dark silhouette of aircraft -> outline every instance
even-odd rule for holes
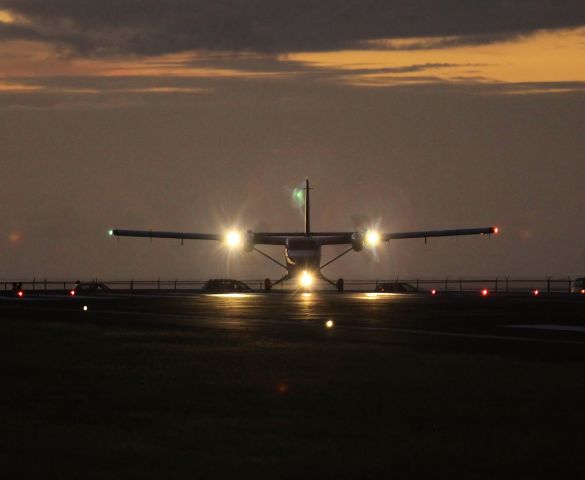
[[[185,240],[211,240],[224,242],[229,248],[241,248],[247,252],[256,251],[285,269],[287,273],[275,283],[266,285],[267,289],[285,280],[297,278],[303,288],[309,288],[315,278],[320,278],[339,288],[340,282],[334,283],[322,274],[323,269],[352,250],[358,252],[366,248],[372,248],[382,242],[398,239],[424,238],[450,236],[498,234],[498,227],[490,227],[444,230],[386,233],[381,233],[373,229],[361,231],[315,232],[311,230],[310,192],[309,181],[307,178],[304,189],[295,191],[295,195],[304,200],[305,220],[305,232],[256,232],[249,230],[243,233],[234,230],[224,234],[131,230],[115,229],[108,231],[111,236],[158,238],[167,238]],[[321,248],[328,245],[349,245],[348,249],[321,265]],[[281,245],[285,247],[285,264],[257,248],[258,245]]]

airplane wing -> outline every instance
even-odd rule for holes
[[[157,231],[129,230],[118,229],[114,229],[109,232],[111,236],[115,236],[151,238],[181,239],[182,240],[186,239],[193,240],[215,240],[219,241],[223,239],[223,236],[219,234],[197,233],[181,232]]]
[[[450,236],[481,235],[490,234],[498,234],[498,227],[482,227],[480,228],[460,229],[440,230],[408,232],[386,233],[380,235],[382,241],[387,241],[397,239],[424,238]]]
[[[410,232],[376,233],[377,241],[387,241],[399,239],[428,238],[433,237],[456,236],[498,234],[498,227],[481,227],[479,228],[440,230],[418,231]],[[311,234],[318,239],[319,244],[324,245],[330,245],[351,244],[357,241],[360,237],[367,242],[368,232],[316,232]]]
[[[197,233],[183,232],[158,231],[113,229],[109,231],[110,236],[125,237],[157,238],[187,240],[205,240],[226,241],[226,234]],[[294,232],[276,232],[274,233],[253,233],[253,244],[264,245],[286,245],[286,239],[290,236],[301,236],[305,234]]]
[[[382,233],[378,234],[378,241],[388,241],[398,239],[424,238],[450,236],[498,234],[498,227],[482,227],[480,228],[420,231],[408,232]],[[185,240],[207,240],[224,241],[226,237],[221,234],[180,232],[114,229],[109,232],[111,236],[176,239]],[[317,240],[320,245],[330,245],[351,244],[356,241],[356,236],[362,235],[365,239],[367,235],[360,232],[315,232],[310,235]],[[285,245],[288,237],[304,236],[303,232],[267,232],[255,233],[249,232],[253,236],[252,243],[258,245]]]

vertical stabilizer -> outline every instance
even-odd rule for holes
[[[305,190],[305,233],[306,237],[311,235],[310,220],[310,192],[309,181],[307,177],[306,181]]]

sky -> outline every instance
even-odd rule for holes
[[[372,252],[351,253],[324,271],[333,278],[383,278],[560,277],[585,275],[585,59],[585,5],[582,1],[510,0],[295,0],[0,0],[0,279],[183,279],[280,277],[280,269],[257,254],[229,253],[217,242],[187,242],[107,237],[110,227],[220,233],[231,227],[258,231],[303,229],[302,214],[291,199],[291,191],[309,177],[312,185],[312,227],[318,230],[354,230],[374,225],[387,232],[499,225],[500,236],[393,241]],[[337,247],[324,247],[323,260],[342,251]],[[283,248],[264,248],[282,261]]]

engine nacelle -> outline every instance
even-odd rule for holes
[[[364,237],[362,233],[360,233],[356,232],[351,235],[351,241],[352,249],[357,252],[359,252],[363,250],[364,246]]]
[[[253,231],[249,230],[245,234],[244,238],[244,242],[243,247],[244,251],[249,252],[250,252],[255,248],[254,235]]]

